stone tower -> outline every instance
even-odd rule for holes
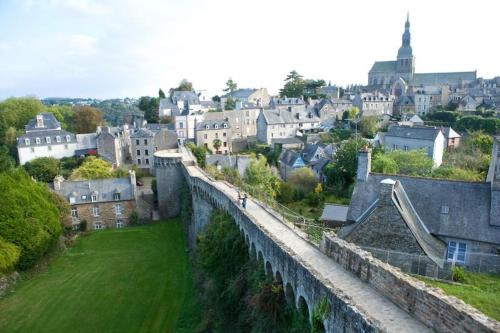
[[[409,13],[407,16],[407,20],[405,24],[405,30],[402,36],[402,44],[398,51],[397,58],[397,62],[396,67],[397,75],[406,81],[407,85],[412,82],[415,69],[415,57],[413,56],[411,44],[410,24],[409,19]]]
[[[182,184],[183,177],[182,170],[182,154],[168,150],[159,151],[154,154],[154,164],[156,176],[157,186],[159,212],[161,218],[172,218],[178,216],[180,213],[180,191]]]

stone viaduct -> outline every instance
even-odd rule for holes
[[[442,294],[439,290],[425,286],[425,284],[374,258],[367,252],[330,234],[324,234],[320,248],[311,243],[289,224],[283,222],[277,214],[254,199],[249,199],[245,210],[237,202],[237,189],[224,182],[212,180],[197,166],[189,152],[183,146],[179,152],[163,151],[155,153],[154,162],[156,170],[160,216],[165,217],[177,216],[180,212],[179,192],[185,178],[192,196],[192,218],[188,230],[189,245],[196,246],[196,235],[210,223],[210,216],[213,209],[224,210],[232,216],[245,239],[251,256],[262,261],[267,274],[283,284],[286,298],[300,308],[307,308],[310,319],[313,311],[325,298],[328,302],[330,310],[323,322],[326,332],[425,332],[430,331],[457,332],[500,332],[500,324],[459,300]]]

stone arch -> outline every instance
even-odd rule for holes
[[[294,289],[290,283],[287,283],[285,287],[285,297],[287,301],[288,302],[292,304],[296,307],[297,306],[295,302],[295,294]]]
[[[282,276],[280,272],[280,271],[277,270],[275,274],[275,281],[279,284],[283,284],[283,281]]]
[[[258,254],[257,260],[260,262],[262,262],[262,265],[264,265],[264,258],[262,253],[259,249]]]
[[[250,242],[248,234],[245,234],[245,244],[248,246],[250,246]],[[242,232],[244,233],[244,231],[242,228]]]
[[[308,305],[307,302],[303,296],[299,296],[297,303],[297,308],[300,314],[306,318],[309,318],[310,320],[310,310]]]
[[[272,279],[273,277],[273,271],[271,263],[268,261],[266,261],[265,267],[266,275],[267,277]]]
[[[251,249],[250,251],[251,255],[250,255],[252,259],[258,260],[255,244],[252,241],[251,245]]]

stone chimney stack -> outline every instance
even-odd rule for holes
[[[137,198],[137,193],[136,182],[136,178],[135,171],[133,170],[129,170],[129,178],[131,185],[132,191],[132,195],[136,200]]]
[[[381,181],[380,184],[379,201],[378,205],[383,205],[385,206],[392,205],[392,195],[395,183],[397,182],[392,179],[387,178]]]
[[[492,156],[488,173],[487,178],[487,182],[491,182],[491,197],[490,220],[490,224],[496,226],[500,226],[500,137],[496,137],[494,141],[492,152]]]
[[[365,147],[358,151],[358,158],[357,175],[356,177],[357,181],[367,181],[369,176],[369,174],[371,171],[371,149],[367,147]]]
[[[38,114],[36,117],[37,124],[36,127],[39,128],[43,128],[44,126],[44,121],[43,116],[42,114]]]
[[[64,180],[63,176],[59,175],[58,175],[54,178],[53,183],[55,192],[56,191],[60,191],[61,189],[61,185],[64,181]]]

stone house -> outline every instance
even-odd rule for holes
[[[229,93],[221,97],[221,108],[224,110],[227,99],[230,95],[235,102],[250,103],[254,104],[259,107],[268,105],[270,101],[270,96],[266,88],[260,88],[256,89],[256,88],[249,89],[245,88],[246,89],[239,89]]]
[[[284,110],[299,111],[304,111],[306,108],[306,101],[301,97],[295,97],[291,98],[284,96],[286,97],[272,97],[269,103],[269,109]]]
[[[97,230],[108,228],[122,228],[128,225],[129,215],[135,210],[137,196],[135,172],[129,170],[129,176],[124,178],[99,179],[78,181],[74,181],[64,180],[63,176],[58,176],[54,179],[53,190],[59,194],[67,200],[71,207],[71,218],[68,222],[74,229],[78,229],[79,223],[83,220],[87,220],[87,228]]]
[[[101,158],[111,163],[115,167],[121,167],[126,159],[130,158],[130,130],[127,124],[121,127],[98,126],[96,138],[97,148],[98,153]]]
[[[194,141],[196,137],[196,125],[204,120],[204,113],[201,111],[197,111],[195,112],[183,112],[182,114],[175,116],[174,122],[175,124],[175,131],[176,131],[179,143],[182,144],[189,140]]]
[[[37,158],[44,157],[53,157],[59,159],[65,157],[69,157],[74,155],[77,148],[77,139],[75,134],[62,130],[60,124],[52,113],[42,113],[37,115],[34,119],[31,119],[25,127],[25,133],[17,138],[17,148],[20,166],[25,164],[25,163]]]
[[[219,112],[213,112],[205,113],[204,118],[206,120],[228,121],[232,131],[231,139],[247,138],[256,136],[257,132],[257,119],[260,112],[260,108],[254,107],[247,107],[248,104],[236,103],[236,110],[226,110]]]
[[[296,136],[301,136],[305,133],[319,131],[321,123],[320,119],[316,114],[314,109],[298,111],[295,111],[291,108],[284,110],[279,109],[265,110],[261,110],[257,119],[257,140],[267,144],[271,144],[273,139],[277,139],[292,138]]]
[[[300,153],[294,150],[287,149],[283,149],[279,157],[278,163],[279,165],[280,176],[284,181],[288,180],[295,170],[302,168],[307,166],[306,162],[302,158]]]
[[[423,255],[429,258],[437,265],[441,267],[446,263],[460,264],[474,269],[481,265],[483,270],[488,267],[499,272],[500,265],[500,216],[500,141],[496,138],[491,163],[486,182],[472,182],[394,175],[375,174],[371,172],[371,150],[359,151],[356,183],[347,215],[347,222],[337,235],[364,247],[384,249],[403,253]],[[400,262],[401,265],[417,264]]]
[[[387,150],[402,150],[406,151],[413,150],[425,150],[430,158],[432,158],[436,167],[441,166],[445,145],[445,138],[440,128],[424,126],[401,126],[396,125],[389,127],[388,132],[383,135],[377,137],[384,139],[379,143]]]
[[[198,124],[196,130],[196,144],[199,146],[204,146],[208,149],[216,154],[227,154],[232,152],[231,145],[232,129],[230,123],[226,120],[205,120]],[[221,145],[215,150],[214,144],[214,140],[220,140]]]
[[[465,112],[475,112],[480,103],[475,100],[472,96],[468,95],[467,95],[462,98],[458,104],[458,111]]]
[[[415,105],[414,96],[408,95],[401,95],[394,101],[393,108],[393,114],[397,115],[401,115],[414,114],[415,112]]]
[[[352,105],[358,108],[360,111],[361,116],[380,116],[386,114],[392,115],[393,112],[394,96],[390,95],[386,95],[381,93],[359,93],[355,95],[352,101]]]
[[[342,120],[343,113],[352,107],[352,101],[345,99],[341,99],[338,98],[334,99],[322,99],[319,103],[314,106],[321,120],[333,119],[336,120]]]
[[[131,159],[132,163],[142,169],[149,169],[150,172],[153,172],[153,153],[159,150],[172,149],[178,148],[178,140],[177,135],[173,128],[173,125],[161,124],[148,124],[144,127],[139,129],[131,135],[131,149],[132,157]]]

